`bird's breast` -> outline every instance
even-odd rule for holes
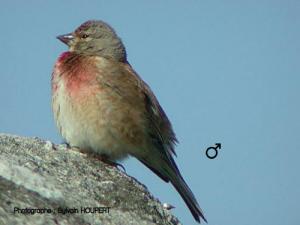
[[[105,61],[97,60],[97,65],[93,65],[93,62],[85,59],[71,59],[65,56],[62,61],[58,60],[54,70],[52,81],[52,105],[56,123],[62,135],[70,145],[79,147],[85,150],[92,151],[101,154],[105,154],[114,159],[126,157],[127,153],[132,146],[124,139],[128,136],[137,137],[137,126],[129,124],[130,119],[128,113],[129,109],[124,104],[121,100],[119,95],[112,92],[100,83],[101,75]],[[72,62],[73,65],[65,65]]]
[[[62,54],[59,59],[55,69],[56,69],[55,75],[58,76],[58,80],[62,80],[65,86],[66,91],[73,97],[79,97],[81,93],[87,94],[86,91],[90,90],[97,85],[97,74],[102,72],[96,67],[93,59],[89,57],[90,58],[78,55],[75,55],[71,53],[67,52]]]

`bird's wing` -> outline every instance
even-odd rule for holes
[[[158,149],[159,149],[169,156],[173,154],[176,155],[174,150],[174,146],[177,142],[177,140],[171,124],[164,111],[148,85],[144,82],[128,63],[115,62],[111,60],[110,63],[115,64],[110,66],[110,74],[99,77],[99,82],[100,82],[107,87],[111,88],[112,90],[122,98],[122,101],[126,101],[131,106],[133,110],[139,111],[141,117],[144,122],[145,128],[147,130],[149,138],[152,139],[154,144],[160,145]]]

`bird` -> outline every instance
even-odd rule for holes
[[[52,108],[56,125],[61,135],[68,144],[98,156],[105,161],[114,162],[124,159],[129,156],[135,157],[164,181],[172,184],[181,196],[195,219],[200,224],[200,218],[207,222],[195,197],[182,176],[174,160],[175,152],[175,146],[178,142],[170,121],[151,89],[134,70],[128,61],[125,47],[121,39],[109,24],[101,20],[87,20],[72,32],[56,37],[68,46],[68,51],[62,53],[55,63],[51,79],[52,99]]]

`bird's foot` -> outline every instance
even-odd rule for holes
[[[89,157],[96,159],[105,163],[111,166],[118,168],[121,168],[126,174],[126,170],[125,167],[121,164],[113,161],[108,158],[108,156],[104,155],[97,154],[95,153],[91,153],[91,152],[84,149],[82,149],[76,146],[70,146],[68,143],[64,142],[63,145],[65,145],[67,149],[71,149],[81,153],[85,154]]]
[[[72,148],[71,147],[70,144],[64,141],[65,142],[60,143],[65,146],[68,150]]]
[[[125,167],[121,164],[111,160],[105,155],[102,155],[96,154],[95,153],[94,158],[98,159],[98,160],[103,162],[111,166],[118,168],[122,168],[122,169],[126,174],[126,170]]]

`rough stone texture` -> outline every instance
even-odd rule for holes
[[[178,220],[162,207],[161,203],[154,199],[145,186],[118,169],[91,157],[62,145],[55,145],[48,141],[44,141],[38,138],[27,138],[4,134],[0,134],[0,224],[11,225],[25,224],[36,225],[52,224],[59,225],[99,225],[141,225],[160,224],[169,225],[181,224]],[[34,209],[51,209],[51,213],[38,213],[32,214],[14,213],[15,206],[21,209],[29,208]],[[110,207],[109,213],[81,213],[81,207]],[[74,213],[58,213],[59,208],[73,210]]]

